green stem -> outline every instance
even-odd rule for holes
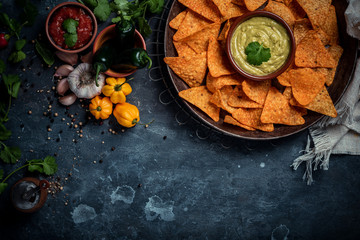
[[[149,63],[148,69],[150,69],[152,65],[152,61],[150,57],[147,55],[146,54],[145,58],[148,59]]]
[[[97,87],[99,87],[98,80],[99,74],[101,70],[101,66],[99,65],[96,66],[96,71],[95,82]]]
[[[10,110],[11,104],[11,99],[12,99],[10,94],[9,101],[8,108],[6,113],[3,119],[5,119],[3,120],[7,119],[8,114]]]
[[[5,149],[6,145],[1,141],[0,142],[0,143]]]
[[[12,175],[16,172],[22,169],[23,168],[24,168],[30,165],[29,163],[27,164],[26,164],[16,169],[9,174],[1,183],[3,183]]]

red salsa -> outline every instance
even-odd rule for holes
[[[75,20],[79,23],[77,27],[77,40],[74,46],[70,48],[71,49],[78,49],[82,47],[88,43],[91,38],[93,34],[93,23],[91,18],[82,8],[76,7],[62,7],[55,12],[50,22],[49,31],[50,35],[54,41],[57,45],[64,49],[69,49],[69,48],[65,43],[64,34],[67,32],[62,28],[63,23],[66,19],[71,18]]]

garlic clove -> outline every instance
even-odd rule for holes
[[[93,55],[92,51],[90,51],[90,52],[84,55],[80,56],[80,60],[84,63],[92,63]]]
[[[69,89],[69,85],[67,79],[68,78],[63,78],[65,79],[61,79],[58,83],[56,87],[56,90],[58,94],[63,96]]]
[[[70,93],[70,94],[59,98],[59,102],[63,105],[67,106],[71,105],[75,102],[77,98],[75,94],[74,93]]]
[[[64,62],[69,64],[71,65],[75,65],[78,61],[78,54],[76,53],[67,53],[59,51],[56,51],[55,53],[58,58]]]
[[[54,77],[59,77],[68,76],[74,69],[71,65],[66,64],[61,66],[59,66],[54,75]]]

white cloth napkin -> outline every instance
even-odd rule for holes
[[[357,61],[356,69],[354,73],[353,78],[344,95],[335,107],[336,107],[338,114],[336,118],[327,117],[309,129],[310,135],[303,155],[294,160],[293,164],[291,166],[296,170],[302,163],[306,163],[306,170],[303,179],[307,181],[308,186],[313,182],[312,173],[315,170],[320,166],[321,169],[328,170],[330,157],[331,154],[341,154],[360,155],[360,57]],[[347,33],[351,36],[360,39],[360,0],[350,0],[347,10],[345,12],[345,16],[347,23]]]

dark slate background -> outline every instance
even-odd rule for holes
[[[186,124],[180,124],[175,120],[186,116],[175,102],[165,105],[160,102],[159,96],[166,88],[163,81],[151,81],[148,70],[141,70],[136,73],[132,82],[133,91],[127,101],[138,106],[143,124],[155,120],[148,128],[141,125],[122,131],[113,118],[100,122],[93,119],[88,120],[88,114],[78,101],[68,109],[58,103],[56,93],[52,90],[54,69],[42,66],[41,60],[36,54],[31,40],[36,38],[40,32],[44,38],[44,23],[49,10],[62,1],[43,0],[35,1],[40,13],[33,28],[24,28],[22,34],[29,42],[25,48],[27,59],[16,65],[8,66],[7,73],[17,73],[23,80],[18,99],[14,100],[10,112],[10,120],[6,125],[13,133],[7,144],[19,146],[22,150],[22,159],[15,165],[0,164],[7,173],[29,160],[55,154],[59,167],[57,175],[64,191],[49,196],[45,206],[38,212],[31,214],[17,213],[12,207],[9,199],[10,187],[0,196],[0,239],[207,239],[281,239],[289,229],[288,239],[358,239],[360,232],[360,162],[357,156],[331,156],[330,169],[326,171],[319,170],[314,173],[314,184],[308,187],[302,179],[304,165],[294,172],[290,167],[291,162],[300,155],[306,144],[307,131],[277,141],[247,141],[229,137],[210,131],[191,118]],[[161,36],[155,32],[147,41],[149,52],[155,54],[162,51]],[[19,17],[13,1],[3,1],[3,10],[13,17]],[[83,138],[79,137],[77,130],[68,126],[72,119],[68,114],[74,114],[75,123],[83,122]],[[11,177],[8,182],[10,186],[24,176],[47,177],[21,171]],[[58,117],[43,116],[51,103],[53,113],[59,113]],[[0,53],[1,59],[5,60],[11,50],[11,45]],[[162,27],[157,19],[152,19],[151,24],[154,29]],[[153,78],[161,77],[158,67],[151,72]],[[155,66],[159,66],[157,55],[153,55]],[[114,129],[118,134],[110,134],[109,128]],[[110,23],[101,23],[100,30]],[[60,66],[62,62],[58,61],[54,66]],[[46,131],[50,125],[52,132]]]

